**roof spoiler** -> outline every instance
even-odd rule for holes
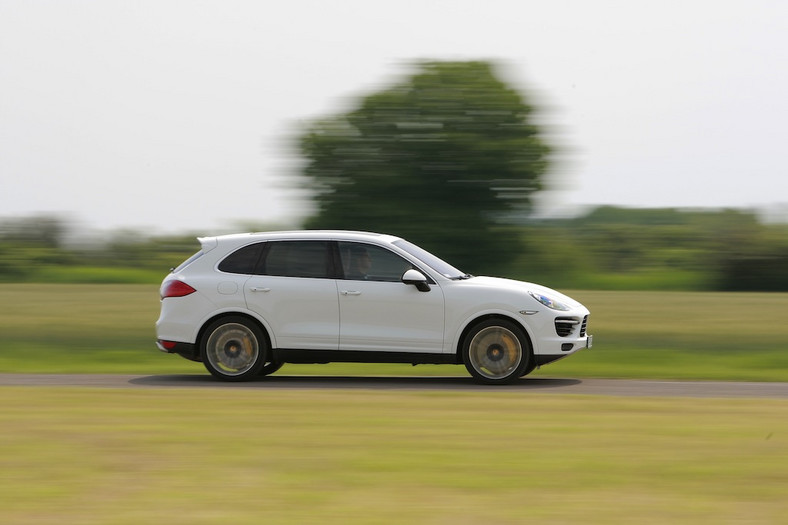
[[[215,237],[199,237],[196,239],[200,242],[203,252],[207,252],[215,248],[218,244],[218,239]]]

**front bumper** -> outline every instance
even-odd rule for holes
[[[562,343],[562,345],[569,345],[567,346],[562,346],[562,353],[538,354],[534,356],[537,366],[541,367],[542,366],[564,358],[575,353],[580,350],[593,348],[593,336],[587,335],[584,340],[576,341],[572,343]]]

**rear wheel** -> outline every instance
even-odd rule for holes
[[[225,317],[213,322],[207,327],[201,342],[201,350],[204,364],[206,368],[213,376],[226,381],[243,381],[248,380],[258,375],[266,363],[269,352],[268,345],[264,335],[259,327],[244,317]]]
[[[489,319],[478,324],[468,333],[463,343],[463,360],[466,368],[476,381],[485,384],[510,384],[528,372],[532,361],[530,344],[522,329],[512,322],[504,319]]]

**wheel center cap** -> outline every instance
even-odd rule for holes
[[[504,355],[504,351],[503,347],[497,344],[494,344],[489,347],[487,351],[487,355],[490,360],[494,361],[498,361],[502,359]]]
[[[235,357],[239,355],[241,351],[241,347],[236,341],[232,341],[227,344],[225,348],[225,353],[231,357]]]

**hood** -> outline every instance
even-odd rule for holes
[[[553,289],[538,284],[510,279],[502,278],[480,276],[469,279],[466,283],[491,289],[496,289],[514,291],[518,291],[527,294],[529,291],[545,295],[562,302],[571,307],[584,307],[581,303]]]

